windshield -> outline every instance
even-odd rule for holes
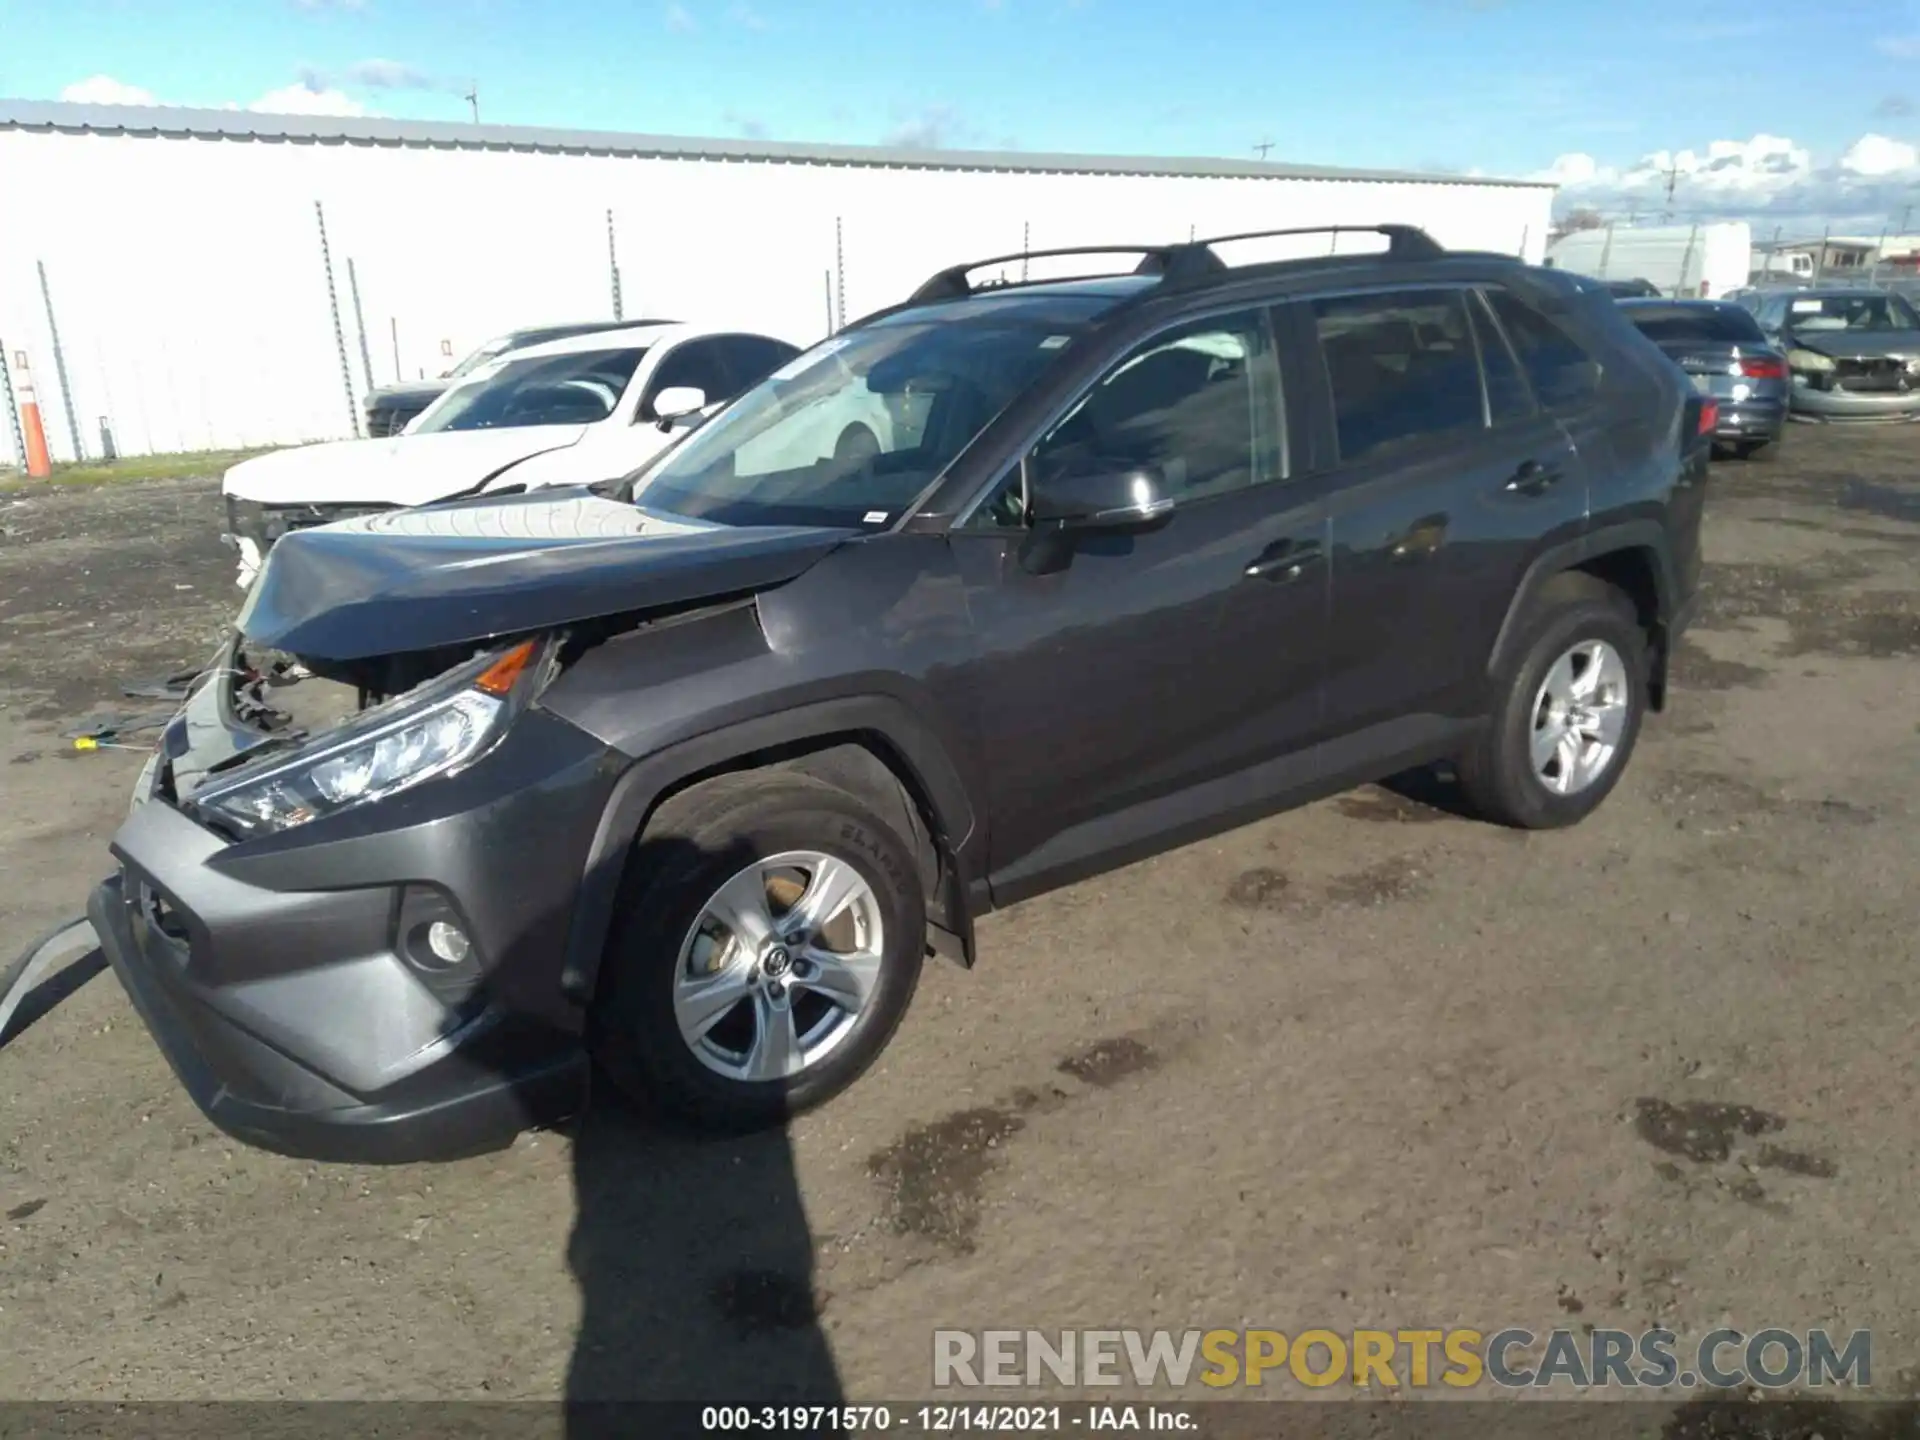
[[[1760,345],[1765,338],[1751,314],[1732,305],[1685,305],[1663,306],[1633,306],[1628,312],[1629,319],[1642,333],[1655,342],[1713,342]]]
[[[637,482],[647,507],[737,525],[876,525],[895,520],[993,418],[1069,345],[1075,325],[1054,316],[1009,312],[963,318],[884,321],[834,338],[790,362],[677,447]]]
[[[1794,330],[1809,333],[1842,331],[1855,332],[1902,331],[1920,329],[1920,319],[1906,299],[1894,294],[1862,294],[1794,298],[1790,303],[1787,322]]]
[[[516,336],[508,335],[490,340],[478,348],[447,373],[449,378],[459,378],[468,375],[502,354],[515,347]]]
[[[448,390],[411,428],[410,434],[547,425],[594,424],[611,416],[645,352],[644,348],[625,348],[500,361],[497,369],[485,371]]]

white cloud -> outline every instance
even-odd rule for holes
[[[1840,158],[1839,163],[1842,169],[1861,176],[1876,177],[1898,174],[1920,169],[1920,147],[1876,134],[1867,134],[1858,139]]]
[[[1873,132],[1861,136],[1837,156],[1823,160],[1789,138],[1761,133],[1745,140],[1714,140],[1703,148],[1653,151],[1628,164],[1613,164],[1583,152],[1564,153],[1532,177],[1561,185],[1560,206],[1648,216],[1671,210],[1676,219],[1723,218],[1815,223],[1821,220],[1880,223],[1910,202],[1920,182],[1920,146]],[[1666,194],[1670,176],[1674,187],[1671,202]]]
[[[158,103],[154,95],[146,89],[125,83],[106,75],[97,75],[67,86],[59,93],[59,99],[66,102],[143,106],[150,106]]]
[[[265,94],[245,108],[255,112],[297,115],[360,117],[370,113],[362,104],[338,89],[315,89],[304,83],[298,83]]]
[[[956,111],[949,105],[928,105],[912,115],[897,116],[895,122],[883,137],[883,144],[910,149],[940,149],[971,134],[970,129],[961,123]]]

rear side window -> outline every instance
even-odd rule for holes
[[[1522,302],[1505,289],[1493,288],[1487,292],[1492,308],[1505,330],[1541,404],[1550,409],[1573,408],[1589,398],[1598,387],[1599,367],[1574,338],[1554,320]]]
[[[1312,306],[1332,397],[1341,459],[1350,462],[1411,440],[1480,429],[1485,425],[1481,380],[1462,291],[1412,290],[1318,300]]]
[[[1752,315],[1733,305],[1649,305],[1630,306],[1625,313],[1633,325],[1653,341],[1744,343],[1761,343],[1764,337]]]
[[[1489,417],[1494,425],[1525,419],[1535,414],[1535,406],[1526,381],[1504,336],[1491,318],[1484,296],[1476,295],[1470,309],[1487,390]]]

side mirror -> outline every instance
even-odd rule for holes
[[[703,409],[707,403],[707,396],[702,388],[690,386],[675,386],[662,389],[652,400],[653,417],[666,429],[674,421]]]
[[[1030,519],[1036,527],[1072,533],[1116,532],[1149,528],[1166,520],[1174,509],[1174,499],[1166,493],[1164,476],[1152,465],[1061,476],[1035,488],[1030,500]]]

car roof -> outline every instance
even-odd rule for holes
[[[540,358],[613,349],[648,348],[706,333],[734,333],[714,331],[706,327],[664,321],[654,322],[635,322],[618,328],[570,336],[504,352],[500,359]]]
[[[1659,309],[1742,310],[1739,305],[1724,299],[1700,298],[1679,298],[1648,296],[1626,297],[1620,301],[1620,308],[1625,311]]]

